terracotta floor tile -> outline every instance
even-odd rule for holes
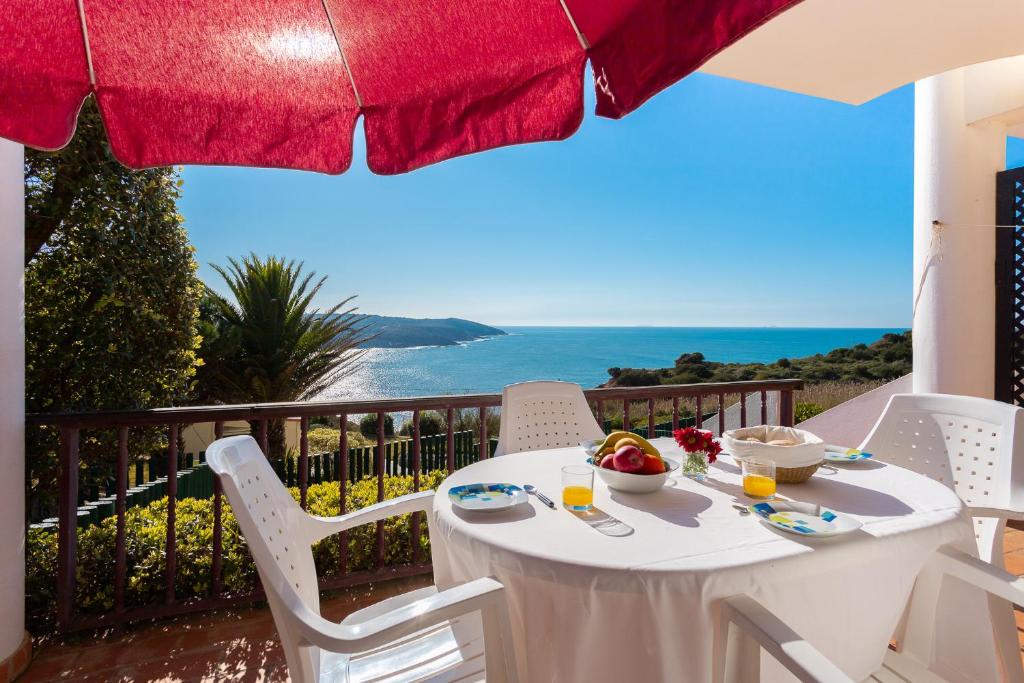
[[[1024,550],[1024,531],[1013,529],[1007,529],[1004,538],[1004,552],[1008,553],[1019,550]]]
[[[1005,567],[1008,572],[1019,576],[1024,575],[1024,551],[1016,551],[1005,554]]]

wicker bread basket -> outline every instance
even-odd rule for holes
[[[776,466],[776,482],[786,484],[797,484],[806,482],[810,479],[824,461],[824,459],[818,463],[804,467],[790,468]]]
[[[824,461],[825,444],[820,438],[808,432],[793,428],[762,425],[758,426],[726,431],[722,436],[722,444],[725,450],[738,460],[746,458],[756,458],[774,462],[776,466],[776,479],[778,483],[793,484],[804,483],[810,479]],[[778,439],[783,439],[794,442],[794,445],[775,445],[764,442]],[[752,437],[760,441],[746,440]]]

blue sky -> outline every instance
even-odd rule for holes
[[[363,312],[421,317],[462,317],[498,325],[906,326],[911,305],[913,87],[905,87],[859,108],[697,74],[669,89],[623,120],[611,121],[592,116],[592,96],[582,129],[569,141],[510,147],[449,161],[401,176],[377,177],[365,168],[361,129],[356,132],[356,157],[351,170],[342,176],[260,169],[187,167],[181,208],[206,282],[223,289],[209,265],[252,251],[297,259],[329,278],[319,303],[323,306],[354,293]],[[1007,165],[1024,165],[1024,141],[1010,141]]]

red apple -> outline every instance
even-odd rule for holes
[[[604,456],[600,462],[600,468],[610,469],[614,470],[615,469],[613,461],[614,461],[614,454],[609,454]]]
[[[644,465],[644,454],[640,449],[632,445],[625,445],[617,450],[613,456],[613,460],[614,466],[617,471],[628,473],[635,473],[642,469]]]

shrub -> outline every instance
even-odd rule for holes
[[[820,405],[815,403],[797,402],[794,409],[795,417],[795,422],[798,424],[815,416],[821,413],[826,409]]]
[[[376,439],[378,424],[378,415],[375,413],[370,413],[362,417],[359,423],[359,432],[363,435],[372,439]],[[384,433],[386,437],[394,437],[394,421],[392,415],[385,413],[384,424]]]
[[[439,411],[425,411],[420,414],[419,426],[421,437],[432,436],[444,433],[446,430],[445,418]],[[399,435],[407,437],[411,437],[412,433],[412,419],[404,421],[399,430]]]
[[[126,546],[128,574],[125,603],[130,607],[160,602],[165,590],[164,558],[165,554],[167,498],[126,512]],[[176,503],[176,597],[180,600],[208,596],[211,586],[213,519],[213,500],[188,498]],[[116,517],[110,517],[98,525],[79,530],[78,543],[76,610],[92,614],[113,609],[114,584]],[[31,629],[38,634],[51,629],[56,608],[57,534],[32,528],[28,533],[26,552],[26,607]],[[256,586],[256,568],[227,501],[222,508],[222,579],[225,592],[245,592]],[[373,569],[376,545],[376,524],[367,524],[348,531],[347,571]],[[391,565],[411,562],[410,515],[402,515],[385,521],[385,563]],[[316,516],[338,515],[340,498],[338,482],[310,485],[307,494],[308,511]],[[340,558],[337,537],[329,537],[312,548],[320,575],[336,574]],[[345,507],[350,512],[377,502],[377,481],[369,478],[348,487]],[[412,476],[385,476],[385,499],[413,492]],[[421,477],[421,489],[437,488],[445,476],[441,471],[431,471]],[[429,541],[426,524],[421,524],[421,558],[429,560]],[[289,489],[295,499],[299,500],[298,488]]]
[[[339,445],[340,429],[331,427],[316,427],[309,430],[307,435],[310,454],[329,453],[337,452]],[[370,445],[370,441],[357,431],[349,431],[348,436],[348,444],[350,448],[364,447]]]

